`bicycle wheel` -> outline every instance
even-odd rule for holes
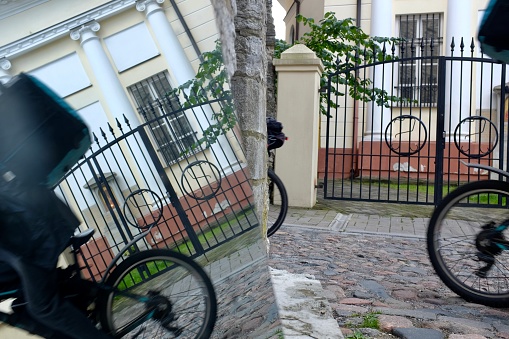
[[[216,320],[217,307],[215,293],[211,282],[203,269],[191,259],[179,253],[164,249],[142,251],[129,257],[117,267],[106,281],[106,286],[111,287],[113,291],[103,292],[99,300],[99,313],[101,324],[104,330],[118,338],[209,338]]]
[[[432,214],[427,233],[427,249],[432,264],[436,272],[441,279],[449,288],[467,301],[494,307],[509,307],[509,253],[497,246],[496,242],[506,241],[502,232],[505,227],[499,227],[509,219],[509,183],[497,181],[478,181],[461,186],[447,196]]]
[[[288,196],[285,188],[283,183],[273,170],[269,168],[268,170],[269,206],[269,210],[267,222],[267,236],[269,237],[275,233],[281,226],[286,217],[288,210]]]

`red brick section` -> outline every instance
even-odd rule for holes
[[[240,170],[222,179],[220,188],[215,197],[208,200],[197,200],[188,195],[184,196],[179,199],[188,217],[191,224],[197,233],[206,230],[209,225],[229,214],[239,212],[248,207],[252,198],[252,190],[245,172]],[[177,213],[175,208],[171,205],[167,205],[163,207],[163,217],[156,227],[151,230],[151,234],[147,235],[147,241],[154,247],[167,247],[167,244],[172,244],[180,242],[187,237],[183,224]],[[95,279],[100,279],[107,266],[114,257],[106,238],[102,237],[98,237],[82,247],[83,253]],[[139,219],[141,224],[146,224],[150,222],[151,215],[147,215]],[[82,272],[87,279],[92,276],[85,270]],[[216,207],[224,202],[224,208]],[[80,256],[80,264],[83,265],[83,261]],[[214,208],[218,208],[215,213]]]
[[[394,177],[394,172],[399,171],[402,176],[414,178],[428,177],[432,180],[435,174],[436,142],[429,142],[415,155],[400,157],[390,149],[384,141],[364,141],[359,144],[356,156],[352,154],[352,148],[338,148],[329,150],[328,174],[330,178],[336,178],[349,177],[352,170],[357,174],[365,177],[382,178]],[[447,173],[450,180],[457,180],[459,175],[460,180],[466,179],[469,171],[476,176],[478,172],[468,168],[460,163],[460,160],[469,162],[473,161],[460,152],[452,141],[446,144],[444,152],[444,173]],[[484,143],[466,143],[459,146],[471,150],[466,154],[475,154],[484,153],[491,145]],[[420,146],[413,142],[403,142],[392,145],[392,148],[404,153],[416,149]],[[325,177],[325,163],[326,149],[322,147],[319,151],[318,170],[319,179]],[[481,158],[480,164],[492,165],[491,161],[486,158],[490,156]],[[408,171],[404,168],[411,168],[419,172]],[[481,175],[481,179],[487,179],[487,175]]]

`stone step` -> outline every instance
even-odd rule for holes
[[[320,282],[311,275],[307,274],[293,274],[286,271],[270,268],[272,282],[283,330],[283,334],[285,338],[309,338],[342,339],[344,337],[337,323],[332,314],[332,309],[328,302]]]

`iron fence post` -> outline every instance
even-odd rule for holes
[[[445,105],[446,85],[445,87],[446,79],[446,57],[439,57],[438,64],[438,89],[437,116],[436,139],[435,175],[434,176],[434,205],[436,206],[442,201],[443,177],[443,165],[445,145]]]
[[[170,201],[175,209],[186,231],[188,236],[198,255],[205,253],[204,249],[199,240],[188,218],[186,213],[179,200],[178,196],[164,170],[146,132],[143,128],[139,128],[139,133],[156,170],[162,182],[170,197]]]

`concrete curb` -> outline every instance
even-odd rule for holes
[[[311,338],[340,339],[344,338],[340,329],[336,321],[332,315],[332,309],[325,295],[320,282],[311,275],[305,274],[292,274],[284,270],[279,270],[270,268],[272,282],[285,338]]]

